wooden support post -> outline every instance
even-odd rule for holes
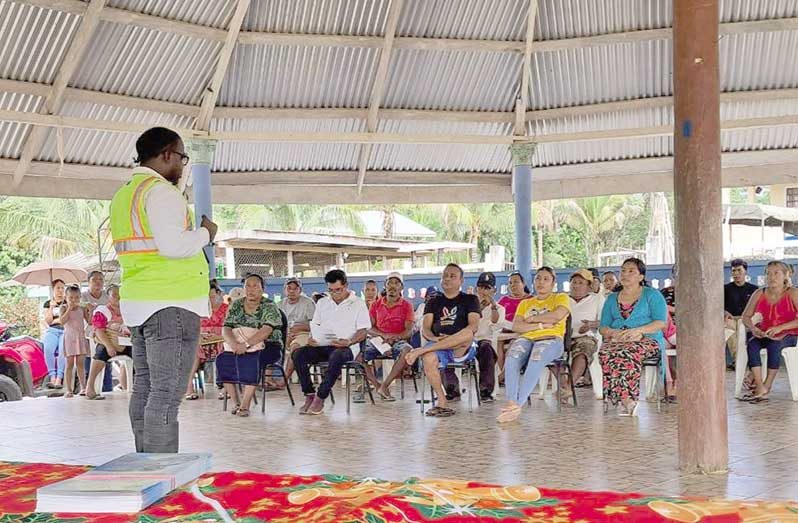
[[[291,277],[295,275],[295,272],[293,252],[294,251],[288,250],[286,254],[287,258],[287,277]]]
[[[708,473],[725,471],[728,466],[728,438],[723,327],[723,264],[722,241],[720,118],[719,109],[719,66],[718,43],[719,19],[718,0],[675,0],[673,8],[675,129],[674,183],[679,273],[677,284],[679,341],[678,356],[679,397],[678,410],[678,429],[680,468],[687,473]]]

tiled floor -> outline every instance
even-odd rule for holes
[[[566,409],[559,415],[553,403],[535,400],[516,425],[500,427],[495,422],[501,402],[467,411],[467,401],[456,405],[459,414],[447,419],[424,418],[412,398],[392,403],[353,405],[351,414],[346,416],[343,390],[338,392],[339,403],[321,416],[298,416],[283,391],[270,393],[265,417],[257,409],[250,418],[237,418],[221,411],[221,402],[209,393],[205,399],[183,403],[181,410],[181,451],[211,451],[214,456],[214,468],[300,474],[328,473],[401,479],[412,476],[460,478],[512,484],[520,483],[560,488],[625,490],[657,494],[682,494],[765,499],[798,499],[798,403],[790,402],[785,375],[781,374],[768,404],[751,405],[729,399],[730,473],[710,476],[682,475],[678,472],[676,406],[669,406],[659,415],[654,404],[643,404],[638,420],[602,413],[602,406],[586,388],[579,391],[580,407]],[[104,402],[89,402],[82,398],[33,400],[0,404],[0,460],[99,464],[133,448],[127,415],[127,394],[115,392]],[[733,374],[728,373],[727,389],[731,391]]]

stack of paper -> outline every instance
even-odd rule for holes
[[[206,453],[198,454],[172,454],[130,453],[76,477],[37,489],[37,512],[102,513],[129,513],[138,512],[162,498],[175,489],[192,481],[210,469],[211,455]]]

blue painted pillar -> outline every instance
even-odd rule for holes
[[[523,144],[515,144],[510,147],[513,161],[512,190],[515,209],[515,268],[522,273],[527,282],[531,282],[532,267],[532,173],[531,162],[535,149],[535,144],[527,143]]]
[[[187,153],[191,158],[191,173],[192,187],[195,215],[195,227],[199,227],[203,215],[213,219],[211,176],[211,169],[216,143],[211,140],[195,139],[186,142]],[[209,278],[216,278],[216,269],[214,247],[210,245],[204,248],[209,264]]]

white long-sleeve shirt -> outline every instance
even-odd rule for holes
[[[188,258],[197,254],[208,244],[210,239],[208,230],[201,227],[195,230],[185,230],[186,214],[188,210],[186,201],[179,191],[163,184],[158,183],[146,194],[145,209],[154,241],[161,255],[168,258]],[[126,325],[131,326],[141,325],[156,312],[171,307],[181,308],[195,313],[202,317],[210,316],[208,296],[192,300],[176,301],[163,300],[155,301],[135,301],[121,300],[120,305],[121,312]],[[163,178],[157,171],[144,167],[136,167],[133,173],[143,173]]]

